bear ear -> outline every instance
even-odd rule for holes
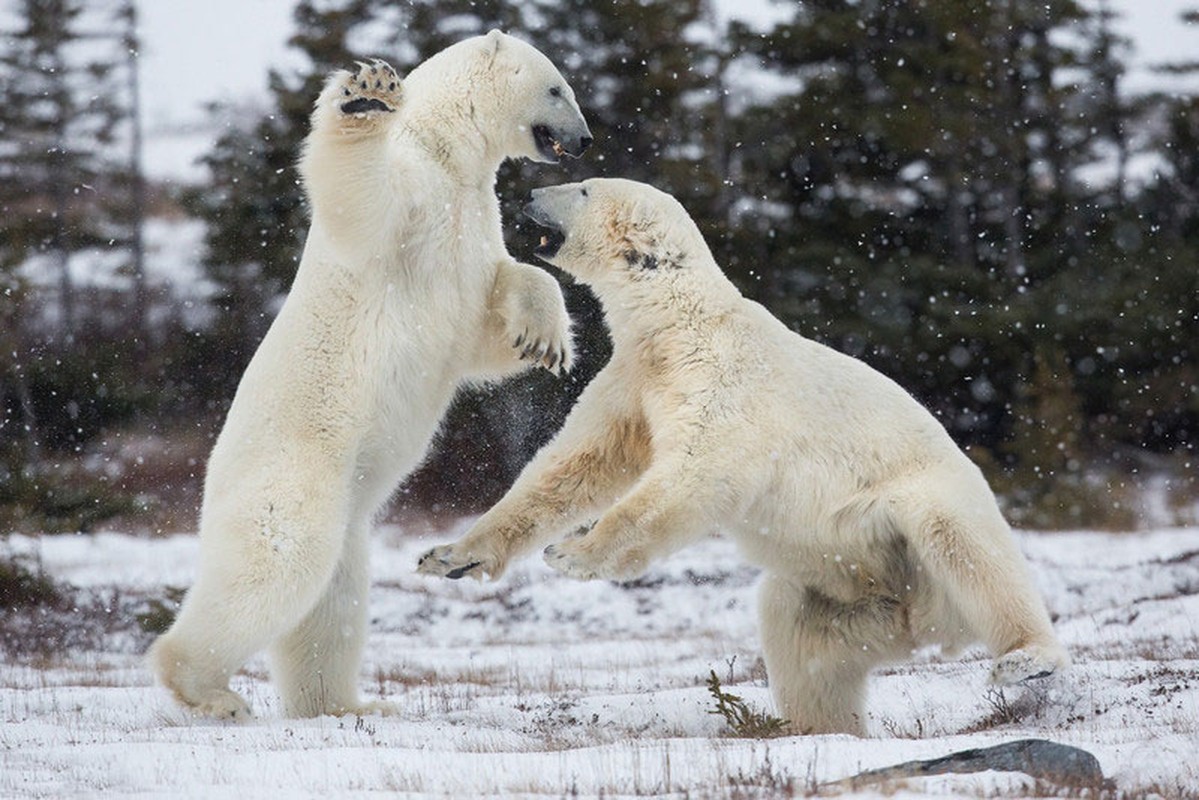
[[[500,49],[504,35],[502,31],[498,29],[492,29],[485,36],[489,49],[492,54],[496,53]]]

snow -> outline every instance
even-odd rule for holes
[[[743,565],[730,541],[714,537],[672,557],[635,584],[578,583],[559,577],[535,559],[520,563],[499,583],[449,582],[414,574],[417,556],[431,544],[459,535],[466,522],[428,535],[391,525],[375,537],[370,639],[361,680],[366,694],[399,701],[399,717],[283,719],[260,657],[233,679],[260,716],[250,724],[236,725],[193,718],[172,703],[141,666],[139,653],[150,640],[130,619],[145,603],[189,582],[198,545],[194,535],[142,539],[118,533],[54,537],[10,537],[4,547],[37,558],[48,574],[101,601],[113,633],[50,660],[0,665],[0,797],[353,797],[380,794],[408,797],[777,796],[894,763],[1027,737],[1046,738],[1091,750],[1122,791],[1160,790],[1167,797],[1199,790],[1199,767],[1193,757],[1199,718],[1199,529],[1165,529],[1141,533],[1019,534],[1075,665],[1068,673],[1034,687],[997,691],[986,686],[987,660],[978,650],[954,659],[921,652],[913,663],[882,670],[873,677],[868,705],[870,739],[822,735],[754,740],[729,737],[703,684],[712,669],[730,690],[761,710],[770,705],[755,637],[755,570]],[[1037,788],[1029,777],[983,773],[910,780],[878,791],[903,796],[1025,796]]]

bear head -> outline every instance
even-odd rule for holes
[[[551,61],[532,45],[494,29],[483,38],[483,48],[489,59],[493,79],[504,91],[497,97],[501,106],[497,119],[513,121],[496,132],[506,134],[510,143],[499,148],[510,157],[526,157],[536,161],[556,163],[565,155],[577,158],[588,148],[593,139],[571,88]]]
[[[556,163],[564,156],[579,157],[592,142],[592,136],[569,85],[551,61],[535,47],[495,29],[485,35],[466,39],[446,48],[417,67],[404,81],[408,107],[428,117],[428,123],[444,129],[454,125],[459,113],[464,124],[463,135],[481,136],[489,159],[528,158],[534,161]]]
[[[697,227],[681,204],[670,195],[648,185],[629,180],[596,178],[581,182],[536,189],[524,210],[524,214],[547,230],[535,252],[540,259],[599,289],[663,280],[686,271],[693,271],[712,261],[710,252]]]

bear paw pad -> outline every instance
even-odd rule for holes
[[[342,113],[360,119],[376,116],[381,113],[392,113],[400,103],[401,89],[401,81],[395,70],[388,64],[380,59],[374,59],[371,63],[357,62],[357,71],[353,73],[345,72],[341,81],[339,101],[339,108]]]

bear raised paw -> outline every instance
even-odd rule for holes
[[[352,73],[345,71],[339,73],[342,77],[334,81],[334,89],[340,88],[341,96],[338,100],[340,112],[363,120],[373,113],[392,113],[399,106],[402,92],[400,78],[394,69],[386,62],[380,59],[374,59],[371,63],[357,62],[358,70]]]

